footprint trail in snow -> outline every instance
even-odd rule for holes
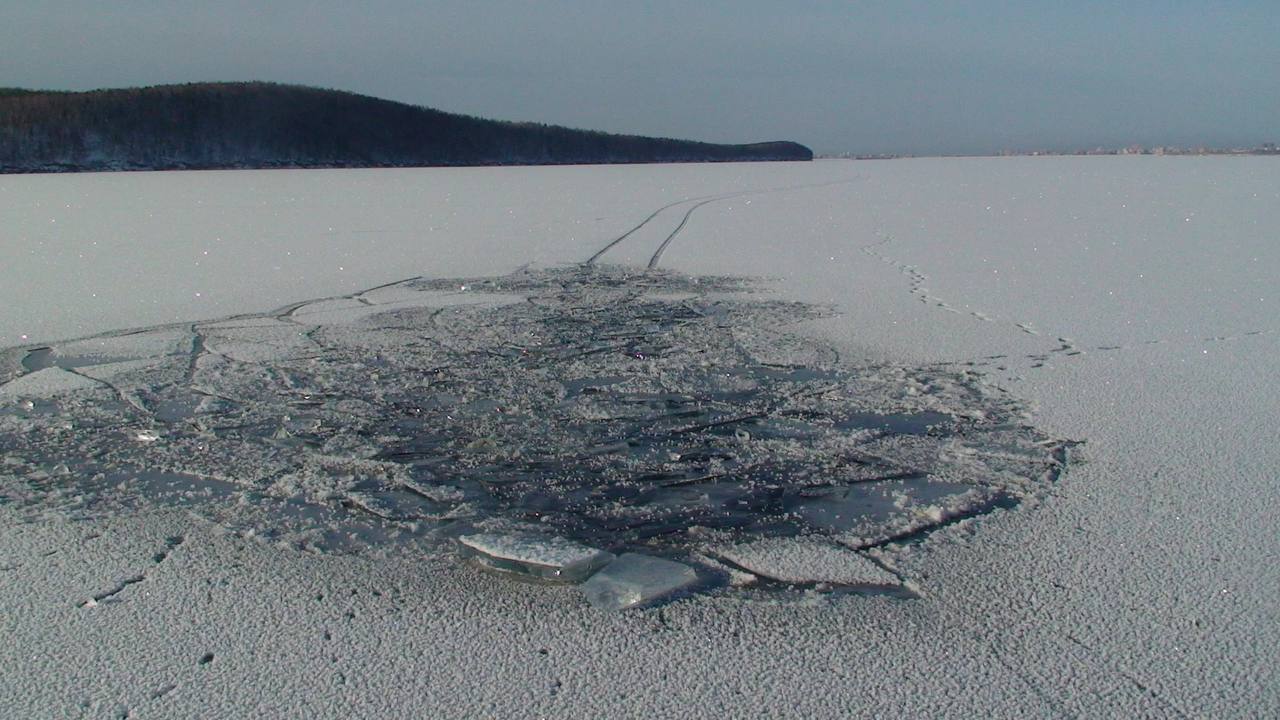
[[[1128,345],[1116,344],[1089,346],[1080,344],[1070,337],[1053,336],[1055,345],[1044,351],[1023,355],[1029,369],[1052,368],[1051,361],[1057,358],[1073,358],[1087,355],[1091,352],[1110,352],[1126,350],[1136,346],[1191,342],[1207,346],[1218,343],[1245,340],[1273,335],[1273,330],[1251,330],[1251,331],[1201,337],[1190,336],[1151,339]],[[877,242],[861,247],[862,252],[893,268],[907,279],[909,292],[921,302],[946,312],[961,315],[965,313],[931,291],[926,285],[929,278],[915,265],[902,262],[885,253],[882,249],[893,242],[893,237],[885,235]],[[1008,370],[1008,355],[996,355],[974,360],[964,360],[938,364],[934,366],[961,366],[974,368],[996,365],[999,370]],[[1030,336],[1041,336],[1045,333],[1028,320],[1008,323],[1015,329]],[[996,324],[1006,323],[997,314],[972,309],[967,314],[980,321]],[[1007,361],[1000,364],[988,361]]]

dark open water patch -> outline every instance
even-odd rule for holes
[[[376,297],[318,301],[284,313],[195,326],[191,355],[158,357],[156,363],[105,378],[115,394],[58,395],[55,412],[0,412],[0,443],[7,497],[46,507],[65,500],[71,487],[81,506],[131,494],[159,504],[198,504],[222,522],[288,542],[333,551],[411,540],[429,552],[456,536],[523,537],[526,558],[490,558],[495,566],[538,564],[537,538],[571,542],[616,556],[659,558],[698,567],[699,588],[717,585],[716,548],[775,538],[820,536],[853,554],[1039,493],[1062,469],[1061,445],[1028,425],[1022,405],[972,373],[843,364],[823,344],[787,331],[790,324],[827,315],[826,309],[762,297],[748,280],[595,267],[521,272],[507,277],[407,282]],[[25,364],[30,371],[51,366],[57,347],[35,350]],[[617,565],[645,578],[667,566],[630,559]],[[0,405],[33,400],[0,395]],[[616,600],[621,574],[605,594]]]

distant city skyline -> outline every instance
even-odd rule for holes
[[[453,3],[376,0],[362,4],[281,0],[266,7],[238,0],[213,5],[182,0],[159,5],[53,0],[36,4],[0,0],[0,86],[77,90],[213,80],[262,80],[330,87],[464,114],[629,133],[725,142],[795,139],[823,154],[990,154],[1005,151],[1071,151],[1096,147],[1255,147],[1280,140],[1280,4],[1237,0],[1196,6],[1148,1],[1071,3],[911,1],[872,4],[731,2],[615,4],[574,2],[508,2]]]

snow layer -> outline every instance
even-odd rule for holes
[[[350,293],[417,275],[436,277],[503,274],[527,263],[551,264],[584,259],[661,205],[695,196],[814,182],[808,164],[753,162],[726,172],[713,165],[544,167],[302,171],[232,171],[0,176],[0,263],[4,280],[0,287],[0,348],[95,334],[105,330],[212,319],[240,313],[259,313],[296,302]]]
[[[306,554],[247,539],[192,514],[158,509],[31,517],[0,501],[0,598],[7,609],[0,715],[186,717],[219,714],[312,717],[399,714],[545,716],[1165,716],[1264,717],[1280,713],[1280,539],[1276,534],[1277,319],[1274,279],[1280,271],[1280,165],[1268,158],[1027,158],[733,166],[244,173],[2,178],[7,224],[0,254],[4,346],[154,323],[253,312],[402,279],[502,272],[526,262],[581,262],[673,199],[795,186],[662,211],[600,260],[705,273],[773,276],[783,298],[832,304],[841,315],[805,325],[852,359],[932,364],[978,373],[1037,407],[1036,425],[1055,436],[1085,441],[1084,456],[1041,503],[964,522],[893,554],[894,571],[920,587],[923,598],[817,597],[803,602],[706,595],[631,614],[595,614],[576,595],[488,576],[395,544],[353,555]],[[210,267],[191,262],[207,230],[243,230]],[[348,218],[331,245],[311,220]],[[390,231],[362,238],[360,220]],[[351,257],[352,274],[330,266]]]

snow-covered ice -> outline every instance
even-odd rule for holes
[[[1276,493],[1276,275],[1280,270],[1280,168],[1270,157],[973,159],[702,166],[154,174],[0,177],[0,305],[0,598],[12,610],[0,656],[5,714],[158,717],[255,714],[341,717],[386,712],[486,715],[1272,716],[1280,707]],[[833,543],[917,589],[919,597],[738,593],[708,559],[696,593],[653,610],[594,614],[575,591],[516,583],[459,565],[435,527],[511,517],[603,531],[579,519],[617,503],[566,505],[584,485],[568,481],[553,496],[491,494],[480,481],[514,432],[536,450],[545,428],[496,411],[492,397],[519,400],[511,409],[550,408],[591,428],[648,394],[644,382],[713,390],[713,415],[755,396],[804,403],[756,428],[744,425],[751,411],[688,422],[715,439],[711,448],[632,447],[571,433],[587,462],[649,463],[686,481],[758,453],[807,466],[823,453],[784,455],[777,448],[858,448],[860,459],[896,467],[876,493],[806,498],[817,543]],[[642,303],[704,311],[721,301],[728,313],[666,336],[752,372],[643,371],[648,353],[620,380],[583,331],[578,359],[541,352],[510,328],[562,333],[597,316],[644,321]],[[716,547],[789,540],[784,531],[699,526],[680,513],[675,543],[631,537],[624,546],[693,564]],[[388,408],[448,375],[418,409],[453,417],[467,435],[447,476],[431,463],[432,424],[391,425]],[[701,494],[676,487],[640,507],[670,509],[709,501],[725,523],[742,491],[712,481]],[[514,302],[458,306],[421,301],[426,293],[502,296],[493,283],[532,262]],[[584,274],[615,282],[619,267],[659,282],[634,293],[574,282]],[[474,379],[523,357],[527,393]],[[763,553],[781,575],[787,557],[797,578],[837,564]],[[397,365],[392,346],[416,359],[484,356],[464,366]],[[846,391],[833,397],[785,392],[834,382]],[[121,331],[163,324],[141,348]],[[715,276],[733,284],[702,289],[673,280]],[[884,524],[846,526],[845,506]],[[590,273],[576,266],[607,247]]]
[[[827,584],[860,587],[880,587],[891,588],[901,585],[900,578],[865,556],[827,541],[810,537],[772,538],[742,543],[727,544],[709,549],[711,553],[752,573],[775,581],[796,585],[822,585]]]

